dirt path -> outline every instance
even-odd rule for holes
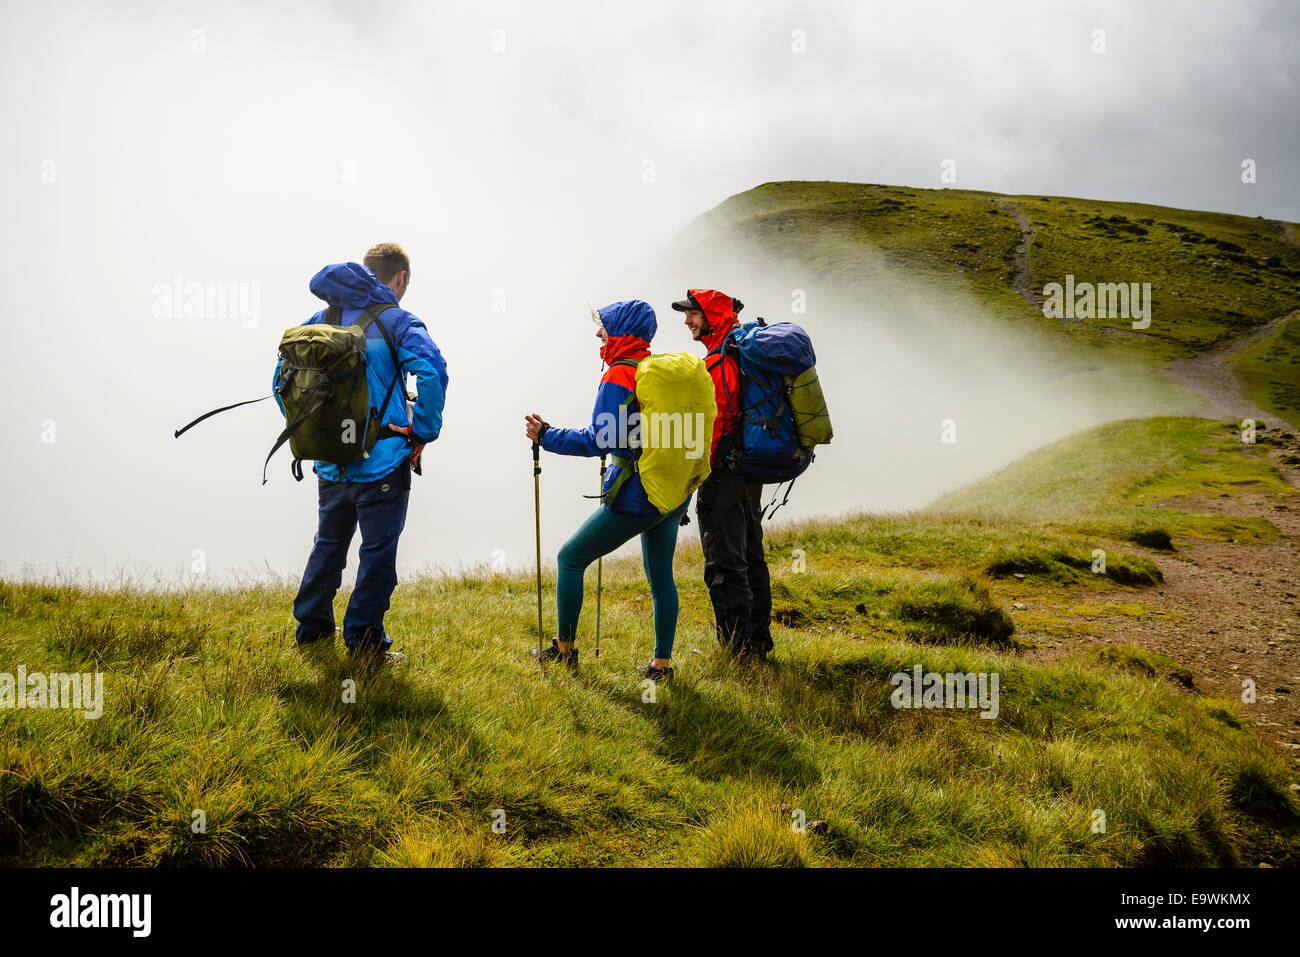
[[[1176,554],[1131,549],[1155,560],[1165,575],[1164,585],[1130,595],[1101,592],[1073,597],[1070,606],[1140,603],[1147,613],[1137,618],[1124,614],[1080,615],[1075,621],[1096,633],[1067,638],[1051,633],[1019,632],[1040,647],[1025,654],[1029,660],[1050,660],[1070,655],[1089,645],[1132,644],[1169,657],[1191,670],[1196,692],[1242,700],[1244,681],[1254,681],[1255,703],[1242,703],[1243,712],[1263,739],[1278,747],[1300,766],[1300,501],[1277,492],[1244,490],[1232,497],[1178,501],[1178,507],[1209,513],[1268,518],[1282,533],[1281,541],[1257,545],[1195,541],[1179,542]],[[1272,335],[1289,316],[1285,315],[1200,355],[1173,361],[1166,373],[1206,401],[1200,415],[1240,422],[1244,418],[1287,426],[1247,398],[1229,362],[1238,352]],[[1037,309],[1042,306],[1031,285],[1027,257],[1035,232],[1024,212],[1004,202],[1000,207],[1014,218],[1022,233],[1013,255],[1013,290]],[[1288,433],[1279,447],[1266,446],[1288,483],[1300,489],[1300,437]],[[1281,224],[1285,240],[1297,242],[1291,223]],[[1033,598],[1024,599],[1033,610]]]
[[[1259,735],[1300,764],[1300,500],[1272,491],[1244,490],[1230,498],[1178,500],[1178,507],[1213,513],[1267,518],[1279,528],[1283,540],[1261,545],[1193,541],[1177,543],[1177,554],[1135,550],[1155,560],[1165,575],[1164,584],[1128,595],[1114,592],[1080,596],[1072,604],[1141,603],[1149,612],[1139,619],[1121,614],[1080,616],[1077,621],[1101,633],[1063,639],[1056,635],[1024,635],[1042,646],[1025,654],[1031,660],[1049,660],[1077,652],[1086,645],[1133,644],[1171,658],[1191,670],[1198,693],[1241,700],[1245,680],[1255,682],[1256,701],[1240,705]],[[1268,452],[1290,484],[1300,488],[1300,466],[1287,464],[1287,459],[1300,460],[1300,437],[1293,435]],[[1032,597],[1023,601],[1033,610]]]
[[[1230,419],[1237,421],[1247,418],[1265,422],[1278,422],[1278,417],[1262,410],[1246,397],[1230,363],[1231,357],[1253,344],[1274,334],[1291,314],[1279,317],[1259,328],[1203,353],[1191,357],[1175,359],[1166,372],[1180,384],[1202,396],[1207,405],[1198,413],[1206,417]]]
[[[1042,302],[1034,290],[1028,265],[1028,251],[1035,237],[1036,232],[1026,215],[1019,208],[1004,202],[999,204],[1001,209],[1013,218],[1020,230],[1021,238],[1012,255],[1010,263],[1013,267],[1012,289],[1030,305],[1036,309],[1042,309]]]

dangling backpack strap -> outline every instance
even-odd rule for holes
[[[328,399],[328,394],[325,389],[326,383],[320,383],[304,390],[304,395],[315,392],[315,399],[312,405],[282,431],[273,445],[264,462],[264,467],[262,484],[265,485],[267,481],[266,473],[271,459],[278,450],[293,436],[309,417],[317,411]],[[294,477],[301,480],[299,471]]]
[[[621,469],[611,486],[608,492],[603,492],[599,495],[584,495],[583,498],[594,499],[599,499],[601,503],[607,505],[613,501],[634,470],[636,462],[634,459],[626,458],[616,455],[611,455],[611,461],[612,465]]]
[[[274,393],[256,399],[240,402],[213,410],[200,416],[180,429],[174,432],[174,437],[178,438],[188,430],[202,421],[210,417],[225,411],[245,405],[259,402],[272,397]]]
[[[272,397],[274,393],[255,399],[232,404],[211,411],[200,416],[180,429],[174,432],[174,437],[178,438],[192,427],[212,416],[244,405],[256,403]],[[330,306],[326,310],[322,322],[328,324],[339,325],[340,307]]]
[[[762,516],[760,520],[765,519],[770,521],[780,507],[784,506],[787,502],[794,483],[797,479],[792,479],[786,487],[785,495],[778,505],[776,501],[777,497],[780,493],[780,483],[774,492],[772,500],[763,509]]]

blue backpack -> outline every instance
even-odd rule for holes
[[[746,477],[766,483],[792,482],[807,469],[814,459],[813,446],[831,441],[830,421],[815,371],[815,353],[808,333],[794,322],[767,324],[761,319],[738,326],[720,347],[736,357],[740,375],[737,420],[738,447],[729,452],[727,465]]]

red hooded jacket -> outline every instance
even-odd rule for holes
[[[715,421],[711,453],[711,458],[716,455],[718,442],[721,436],[736,431],[739,399],[739,371],[734,356],[723,353],[707,355],[705,362],[714,381],[718,414]],[[733,297],[715,290],[689,289],[689,293],[700,305],[704,313],[708,329],[700,340],[711,353],[720,348],[726,337],[738,324],[739,320],[733,306]]]

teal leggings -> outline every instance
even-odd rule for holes
[[[679,525],[689,503],[689,499],[671,513],[640,516],[615,513],[602,506],[589,517],[561,548],[558,555],[557,600],[558,638],[564,641],[574,641],[583,602],[584,572],[597,559],[614,551],[637,535],[641,536],[643,565],[650,585],[654,612],[655,640],[654,658],[671,658],[679,609],[678,596],[673,576],[673,561]]]

